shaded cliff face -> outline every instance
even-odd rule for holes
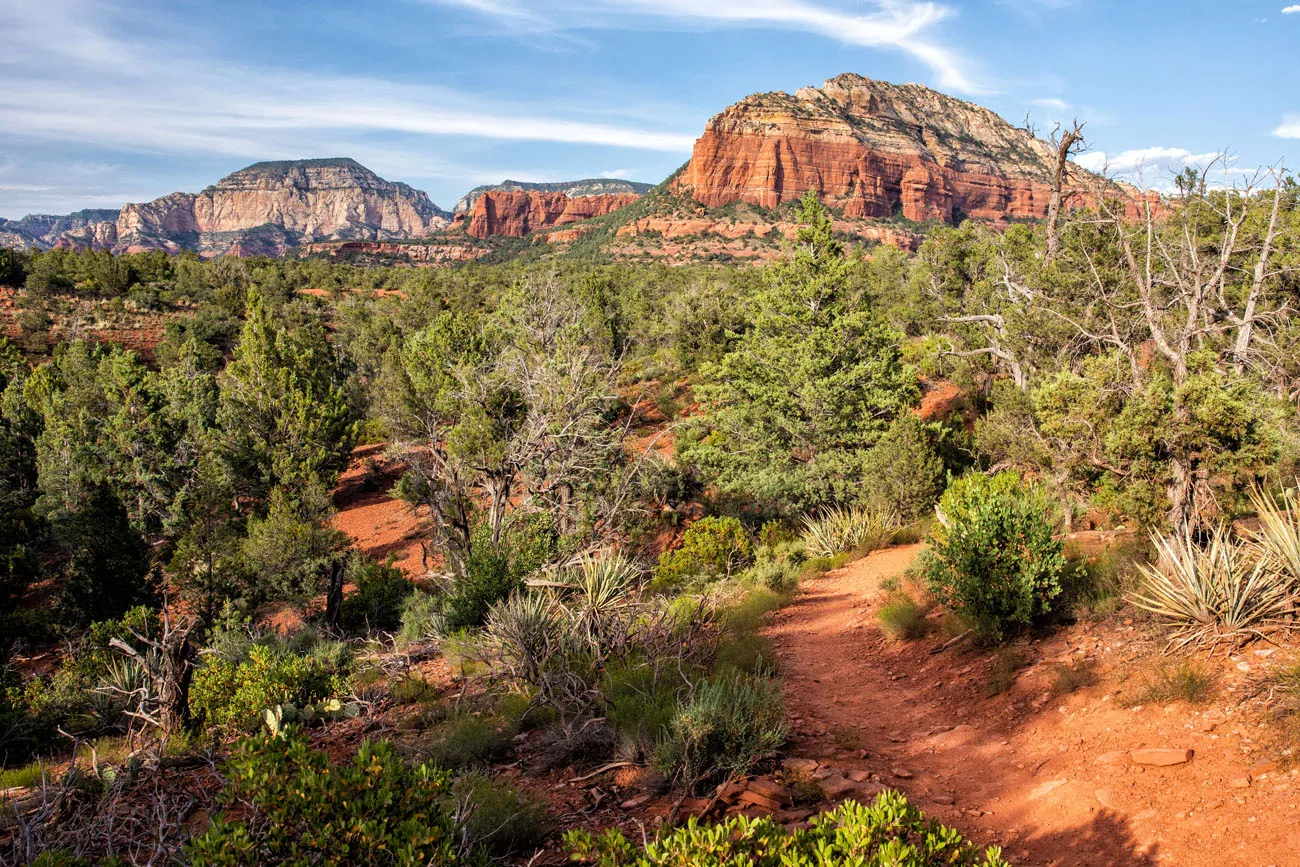
[[[642,197],[640,193],[630,192],[575,196],[571,197],[562,192],[528,191],[483,191],[475,198],[468,215],[464,217],[468,235],[480,239],[498,235],[521,237],[535,231],[577,222],[610,213],[633,203]]]
[[[449,215],[432,204],[427,195],[404,184],[389,182],[349,158],[259,163],[228,176],[199,194],[175,193],[147,203],[125,205],[117,222],[117,252],[134,252],[152,249],[175,251],[190,249],[205,255],[282,255],[289,247],[314,241],[347,239],[378,240],[424,237],[449,225]]]
[[[512,181],[508,179],[499,184],[478,186],[471,190],[457,202],[452,210],[457,215],[470,213],[477,199],[487,192],[524,192],[561,193],[569,197],[580,197],[630,193],[643,195],[653,188],[652,184],[612,178],[592,178],[573,181],[542,183]]]
[[[0,246],[44,249],[55,247],[73,247],[80,249],[106,250],[112,248],[116,241],[116,223],[120,211],[105,209],[88,209],[65,215],[30,215],[18,220],[0,220]]]
[[[676,185],[709,209],[742,202],[768,209],[798,199],[809,189],[816,190],[827,205],[842,209],[846,219],[903,217],[917,222],[959,222],[964,216],[1001,223],[1014,219],[1036,219],[1046,216],[1053,153],[1049,145],[986,109],[914,84],[897,86],[848,73],[827,81],[822,88],[802,88],[793,95],[778,92],[750,96],[711,119]]]

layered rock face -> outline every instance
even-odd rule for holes
[[[116,223],[120,211],[105,209],[88,209],[65,215],[29,215],[20,220],[0,220],[0,245],[22,249],[33,248],[70,247],[99,250],[111,249],[116,244]]]
[[[750,96],[711,119],[676,185],[709,209],[742,202],[768,209],[798,199],[809,189],[817,191],[826,205],[842,209],[846,219],[903,217],[911,221],[954,223],[968,217],[999,223],[1045,217],[1050,195],[1052,148],[1025,130],[1013,127],[989,110],[915,84],[893,85],[846,73],[826,82],[822,88],[802,88],[793,95],[778,92]]]
[[[404,184],[388,182],[352,159],[315,160],[259,163],[232,174],[198,194],[174,193],[148,203],[125,205],[117,222],[117,252],[135,252],[157,248],[170,251],[195,250],[205,255],[280,255],[293,246],[314,241],[347,239],[382,240],[424,237],[449,225],[449,215],[432,204],[427,195]]]
[[[475,187],[459,200],[453,209],[454,215],[468,214],[479,197],[488,192],[524,192],[561,193],[571,198],[578,197],[633,193],[643,195],[653,188],[651,184],[612,178],[591,178],[581,180],[547,183],[521,182],[508,179],[499,184]]]
[[[633,203],[641,197],[640,193],[632,192],[570,196],[564,192],[526,191],[483,191],[475,198],[467,215],[458,215],[457,220],[465,219],[467,234],[480,239],[498,235],[521,237],[535,231],[577,222],[610,213]]]

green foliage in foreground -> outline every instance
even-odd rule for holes
[[[818,817],[811,828],[788,833],[770,818],[753,820],[740,816],[712,826],[700,826],[692,817],[686,826],[672,830],[640,851],[618,830],[608,830],[600,838],[579,830],[566,834],[565,841],[575,860],[607,867],[709,867],[742,863],[754,867],[813,867],[817,865],[851,865],[867,867],[1010,867],[997,847],[979,853],[954,830],[924,816],[899,793],[886,790],[869,807],[850,801]]]
[[[388,743],[364,743],[351,761],[333,766],[325,753],[312,750],[303,734],[290,729],[281,737],[258,735],[239,744],[227,767],[229,782],[221,797],[228,806],[240,804],[236,819],[218,815],[209,831],[191,841],[187,853],[194,867],[223,867],[227,865],[284,864],[450,865],[480,863],[458,852],[455,823],[446,806],[452,794],[449,776],[431,765],[407,766]]]
[[[656,571],[656,588],[665,590],[679,587],[693,581],[713,581],[729,578],[749,562],[752,552],[752,546],[742,524],[734,517],[711,517],[703,518],[690,526],[685,533],[680,548],[661,553]]]
[[[929,586],[939,602],[975,624],[976,628],[988,637],[999,641],[1009,628],[1027,626],[1034,618],[1048,613],[1061,590],[1061,579],[1065,564],[1061,541],[1054,537],[1055,528],[1044,514],[1044,498],[1012,472],[991,476],[969,474],[953,484],[941,499],[939,508],[945,525],[934,532],[920,564]]]
[[[246,660],[238,664],[214,655],[195,673],[190,694],[192,711],[207,724],[227,732],[250,731],[261,721],[263,711],[287,702],[300,706],[336,695],[342,687],[341,679],[318,659],[281,652],[259,644],[251,649]]]

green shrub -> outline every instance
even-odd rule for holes
[[[713,677],[699,683],[690,699],[681,706],[657,755],[657,763],[666,775],[674,775],[692,786],[713,782],[729,776],[745,774],[783,745],[786,733],[784,707],[778,682],[768,677],[732,673]]]
[[[455,825],[446,808],[452,791],[447,775],[429,764],[407,767],[388,743],[363,743],[351,761],[333,765],[325,753],[312,750],[302,735],[291,728],[280,737],[257,735],[238,744],[225,770],[229,783],[222,791],[222,803],[235,808],[233,817],[218,814],[209,830],[189,842],[186,851],[193,867],[232,867],[249,864],[287,864],[456,865],[476,862],[459,854]]]
[[[816,818],[810,828],[789,832],[770,818],[734,817],[714,825],[700,825],[692,817],[684,827],[674,828],[640,849],[614,828],[597,837],[580,830],[565,834],[565,842],[574,860],[606,867],[708,867],[712,865],[744,864],[753,867],[814,867],[818,865],[857,865],[861,867],[1011,867],[995,846],[980,854],[958,832],[924,816],[898,792],[883,791],[871,806],[848,801]]]
[[[374,563],[365,563],[354,575],[355,591],[343,600],[340,610],[340,627],[349,635],[362,635],[378,631],[393,631],[402,626],[404,609],[407,599],[414,591],[414,586],[401,570],[389,565]]]
[[[523,588],[523,579],[559,555],[559,539],[549,518],[538,514],[516,525],[497,543],[493,544],[487,524],[476,529],[471,550],[466,559],[464,574],[458,577],[452,592],[442,602],[443,629],[451,631],[482,626],[492,606]]]
[[[1000,640],[1008,629],[1030,625],[1033,619],[1049,612],[1061,588],[1061,578],[1065,563],[1061,542],[1054,537],[1054,527],[1044,515],[1038,491],[1024,485],[1016,474],[1004,473],[991,477],[980,474],[967,475],[953,484],[940,500],[941,525],[932,535],[929,546],[922,555],[921,570],[936,600],[972,622],[980,633],[991,640]]]
[[[986,681],[981,693],[983,698],[991,698],[1006,692],[1014,685],[1019,671],[1024,668],[1027,663],[1026,655],[1020,650],[1013,648],[1002,648],[995,656]]]
[[[751,543],[740,521],[732,517],[706,517],[694,523],[686,530],[679,548],[661,553],[655,575],[656,588],[663,590],[675,589],[695,582],[708,582],[728,578],[746,565],[752,557]]]
[[[607,668],[601,685],[605,703],[605,717],[610,727],[645,754],[651,753],[659,741],[664,737],[677,713],[679,701],[679,693],[686,685],[676,671],[664,672],[654,665],[634,662],[612,664]]]
[[[863,468],[864,478],[867,482],[867,500],[879,508],[891,510],[905,522],[912,522],[929,513],[942,493],[946,482],[946,469],[937,447],[939,426],[924,422],[911,412],[900,414],[866,457]]]
[[[438,636],[443,630],[443,619],[441,613],[441,602],[438,597],[417,588],[404,601],[400,616],[401,626],[397,637],[403,644],[426,640]]]
[[[263,711],[288,702],[300,706],[337,695],[343,686],[340,676],[319,660],[278,651],[263,644],[250,649],[247,660],[237,664],[218,657],[211,657],[195,672],[190,691],[190,706],[195,715],[207,725],[229,734],[242,731],[250,731],[261,722]]]
[[[888,637],[895,640],[907,640],[919,638],[925,633],[926,624],[921,606],[906,593],[896,592],[891,594],[885,603],[879,610],[877,616],[882,631]]]
[[[806,561],[805,549],[801,540],[794,538],[782,538],[760,544],[755,551],[754,563],[746,573],[747,578],[757,585],[782,593],[790,592],[797,588],[800,574]]]
[[[511,782],[503,778],[493,778],[481,773],[471,773],[457,780],[453,786],[454,795],[466,808],[462,829],[463,836],[473,848],[486,850],[496,855],[524,852],[533,849],[543,836],[548,815],[544,800],[522,794]]]
[[[429,750],[432,761],[440,767],[455,770],[485,765],[502,755],[510,748],[514,735],[518,733],[517,722],[494,716],[479,716],[471,714],[463,714],[452,718],[438,727],[433,734],[434,741]]]

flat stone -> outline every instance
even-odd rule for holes
[[[1250,776],[1255,777],[1259,777],[1275,771],[1279,768],[1279,763],[1275,761],[1269,761],[1260,763],[1251,768],[1249,772]]]
[[[647,792],[624,801],[621,805],[621,809],[628,810],[636,809],[648,803],[653,800],[653,796]]]
[[[891,774],[896,778],[905,780],[914,778],[914,774],[906,769],[898,768],[891,768]]]
[[[840,799],[856,793],[860,786],[837,774],[822,780],[819,784],[826,797],[833,800]]]
[[[869,780],[871,776],[870,772],[865,770],[853,770],[848,773],[847,778],[854,782],[863,782]]]
[[[1234,789],[1245,789],[1250,787],[1252,780],[1250,775],[1235,778],[1229,781],[1228,786]]]
[[[1131,758],[1134,763],[1140,765],[1164,767],[1177,765],[1189,762],[1194,757],[1194,749],[1157,748],[1134,750],[1131,754]]]
[[[1128,755],[1127,751],[1112,751],[1098,755],[1093,761],[1098,764],[1117,764],[1122,762]]]
[[[784,803],[767,797],[754,791],[748,790],[739,797],[739,803],[743,804],[747,804],[774,812],[783,808]]]
[[[718,791],[719,799],[727,803],[735,803],[746,790],[746,786],[741,783],[732,782],[720,786]]]
[[[750,782],[747,787],[748,791],[757,793],[773,801],[786,802],[792,801],[792,794],[788,788],[771,780],[759,778]]]

